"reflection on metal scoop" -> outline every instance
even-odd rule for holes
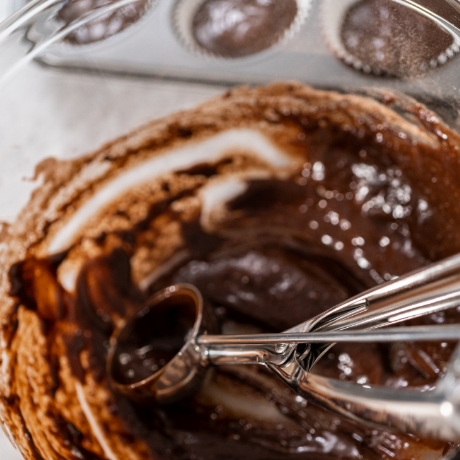
[[[393,428],[423,436],[451,440],[460,437],[460,349],[455,352],[447,374],[431,392],[370,387],[326,378],[310,374],[310,368],[333,342],[368,342],[460,340],[460,325],[391,328],[383,332],[371,330],[460,305],[460,255],[456,255],[367,291],[282,334],[272,334],[237,336],[210,335],[213,331],[214,317],[204,304],[200,292],[191,285],[175,285],[165,289],[154,296],[148,306],[128,321],[123,329],[113,337],[108,360],[108,374],[116,389],[136,401],[152,401],[162,404],[169,403],[188,395],[198,387],[208,365],[261,364],[276,372],[294,391],[308,399],[312,399],[331,409],[362,422]]]

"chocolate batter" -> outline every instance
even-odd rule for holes
[[[194,38],[202,48],[218,56],[233,58],[247,56],[264,50],[275,44],[283,35],[295,19],[297,12],[297,0],[205,0],[197,11],[192,24]]]
[[[152,1],[150,0],[140,0],[132,4],[127,5],[112,12],[107,14],[100,18],[78,28],[67,36],[66,40],[71,43],[81,45],[96,42],[110,37],[124,30],[128,27],[135,23],[144,15]],[[113,3],[113,0],[68,0],[61,9],[58,14],[60,19],[67,25],[79,19],[100,7]]]
[[[429,19],[404,6],[396,4],[389,0],[360,0],[351,6],[347,12],[342,25],[341,36],[344,47],[350,54],[363,64],[375,70],[391,75],[401,77],[414,77],[422,75],[431,67],[435,67],[442,62],[437,60],[453,43],[452,36]],[[459,25],[460,21],[452,7],[447,2],[435,0],[422,0],[418,3],[453,23]]]
[[[218,459],[410,459],[427,454],[437,458],[455,445],[389,432],[358,425],[294,395],[277,377],[257,367],[218,367],[196,395],[170,406],[138,405],[113,392],[108,386],[105,368],[110,335],[123,325],[123,319],[142,308],[154,292],[170,283],[185,282],[196,285],[214,311],[221,332],[278,332],[307,319],[358,292],[460,250],[460,192],[456,179],[460,173],[460,138],[422,106],[410,101],[406,107],[407,120],[386,106],[396,101],[388,95],[382,104],[364,98],[310,90],[299,85],[281,84],[254,90],[240,89],[199,108],[148,126],[89,157],[62,168],[52,164],[56,192],[90,161],[110,166],[102,177],[71,191],[58,207],[61,219],[52,221],[50,211],[27,215],[28,228],[19,226],[11,243],[12,251],[20,251],[14,242],[29,238],[22,259],[10,268],[8,285],[10,302],[3,332],[11,358],[3,364],[12,382],[2,402],[9,426],[26,451],[26,458],[53,458]],[[50,257],[45,248],[61,224],[99,190],[99,181],[114,180],[119,172],[156,158],[157,153],[201,142],[225,130],[245,128],[265,135],[294,162],[273,167],[241,150],[164,175],[118,197],[81,231],[66,249]],[[338,345],[314,368],[316,373],[365,384],[431,387],[443,373],[453,347],[451,343],[403,343],[392,345]],[[206,214],[202,192],[207,185],[246,171],[244,190],[231,197],[217,214]],[[120,360],[120,371],[129,382],[141,378],[147,367],[158,366],[177,345],[174,339],[166,344],[164,357],[136,354],[137,343]],[[167,332],[169,319],[159,315],[139,324],[139,338],[150,327]],[[455,310],[418,320],[418,324],[457,322],[460,314]],[[34,425],[34,417],[42,412],[46,427]],[[74,288],[65,273],[76,272]],[[178,338],[188,327],[166,334]],[[50,200],[36,197],[31,206]],[[47,197],[55,196],[51,185]],[[38,377],[27,380],[32,371]]]

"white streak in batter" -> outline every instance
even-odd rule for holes
[[[109,183],[99,191],[74,214],[69,221],[55,236],[50,243],[48,249],[48,253],[55,253],[64,250],[70,245],[82,226],[102,208],[112,202],[119,196],[133,187],[180,169],[184,169],[211,160],[217,160],[233,150],[241,150],[258,157],[279,168],[286,168],[294,161],[280,149],[275,146],[268,138],[258,131],[249,129],[235,129],[220,133],[203,141],[175,149],[153,158],[133,167]]]
[[[76,382],[75,385],[77,396],[80,403],[82,409],[95,436],[101,447],[104,452],[104,454],[108,460],[118,460],[118,458],[111,449],[107,442],[105,437],[91,410],[84,394],[83,388],[79,382]]]
[[[214,182],[202,188],[200,192],[200,196],[202,200],[202,207],[200,219],[201,228],[208,229],[211,227],[212,218],[212,213],[222,207],[229,201],[245,192],[247,188],[247,185],[243,177],[230,176],[221,181]]]

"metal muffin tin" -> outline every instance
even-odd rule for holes
[[[138,23],[121,33],[102,42],[85,45],[72,45],[64,43],[53,45],[41,58],[41,62],[51,66],[79,68],[164,78],[226,84],[253,83],[263,83],[276,80],[298,80],[317,86],[332,87],[362,87],[371,84],[381,84],[403,90],[407,87],[407,82],[388,79],[370,78],[353,69],[346,66],[337,59],[327,45],[322,29],[337,21],[335,8],[331,8],[331,2],[313,0],[303,1],[304,19],[280,43],[265,51],[245,58],[230,59],[216,58],[197,53],[183,45],[174,28],[174,13],[177,6],[175,0],[160,0],[156,6]],[[450,80],[456,72],[455,67],[448,64],[443,68],[431,71],[423,79],[417,80],[416,86],[423,88],[429,82],[431,86],[434,80]],[[304,4],[311,1],[311,8],[308,15]],[[414,88],[414,80],[408,85]]]
[[[124,31],[103,41],[85,45],[74,45],[64,42],[51,45],[38,61],[45,65],[62,68],[150,77],[172,80],[191,81],[218,85],[260,84],[281,80],[297,80],[317,87],[328,88],[340,88],[349,92],[368,87],[383,87],[413,95],[439,111],[451,112],[445,117],[450,124],[457,124],[457,112],[450,111],[446,106],[460,106],[457,87],[458,72],[455,64],[456,56],[444,65],[430,71],[419,79],[406,80],[366,74],[343,63],[327,44],[327,31],[337,23],[337,14],[331,6],[335,1],[349,5],[354,0],[311,0],[311,8],[295,29],[270,49],[248,57],[227,59],[217,58],[196,52],[184,45],[176,31],[174,25],[177,0],[159,0],[151,10],[136,24]]]

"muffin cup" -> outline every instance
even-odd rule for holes
[[[374,63],[367,62],[352,54],[345,46],[341,37],[343,25],[347,14],[352,7],[363,1],[361,0],[343,0],[339,2],[332,0],[323,0],[321,8],[321,23],[322,31],[325,41],[336,57],[340,59],[345,63],[353,68],[366,74],[373,74],[379,76],[383,75],[409,77],[423,75],[428,71],[443,65],[455,56],[460,50],[460,38],[447,29],[442,29],[452,37],[452,44],[434,58],[429,59],[418,67],[413,69],[411,74],[407,75],[404,71],[399,72],[385,68],[385,65],[379,66]],[[415,14],[412,9],[408,9],[408,12]]]
[[[307,18],[311,10],[312,0],[295,0],[297,7],[297,13],[289,26],[276,38],[267,47],[243,56],[232,56],[226,55],[207,49],[197,42],[193,33],[193,20],[200,7],[209,0],[178,0],[175,4],[172,17],[173,27],[178,38],[185,48],[190,52],[199,56],[216,58],[221,59],[234,59],[247,58],[273,49],[287,42],[296,35]]]

